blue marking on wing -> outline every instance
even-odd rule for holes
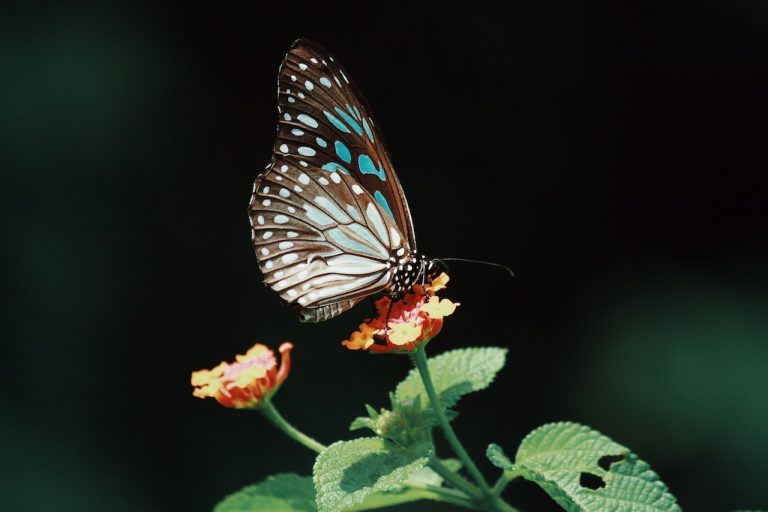
[[[327,142],[323,139],[319,137],[316,137],[316,140],[317,144],[323,148],[326,148],[327,146]]]
[[[348,170],[343,166],[335,162],[330,162],[325,164],[320,168],[322,169],[331,172],[337,171],[338,170],[343,172],[347,174],[350,174]]]
[[[324,232],[326,237],[347,251],[351,251],[369,255],[375,257],[381,257],[381,252],[375,249],[382,247],[380,242],[376,241],[369,232],[365,239],[372,245],[367,245],[357,240],[351,238],[341,229],[337,227]],[[358,227],[355,234],[358,235],[366,234],[358,230],[368,231],[358,224],[352,224],[351,228]]]
[[[342,142],[337,140],[335,143],[335,149],[337,154],[344,162],[349,163],[351,162],[351,154],[347,146]]]
[[[345,122],[351,126],[358,135],[362,135],[363,132],[362,129],[352,116],[342,109],[338,107],[335,107],[335,111],[343,118]],[[350,132],[347,130],[348,134]]]
[[[374,142],[374,137],[369,125],[365,119],[362,120],[363,126],[363,127],[368,137],[371,141],[372,142]]]
[[[382,181],[386,181],[386,176],[384,171],[380,164],[378,170],[371,159],[368,155],[364,154],[360,154],[358,158],[358,166],[361,173],[366,174],[371,174],[375,175]]]
[[[394,216],[390,208],[386,199],[382,193],[378,190],[376,190],[374,194],[374,197],[379,204],[385,209],[394,220]]]
[[[362,118],[360,113],[357,107],[355,106],[353,106],[354,112],[355,113],[355,117],[359,120],[363,119]]]
[[[345,133],[351,133],[348,127],[332,114],[324,110],[325,115],[332,124],[339,130]]]

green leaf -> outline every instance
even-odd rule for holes
[[[560,505],[569,512],[593,512],[609,510],[620,512],[680,512],[680,508],[656,473],[651,470],[649,465],[625,448],[598,432],[579,424],[564,422],[545,425],[533,431],[521,442],[513,465],[497,445],[490,445],[487,454],[493,464],[503,469],[509,478],[519,475],[538,484]]]
[[[267,510],[277,512],[316,512],[314,486],[310,477],[304,477],[291,473],[271,475],[265,480],[258,484],[248,486],[229,496],[216,505],[213,512],[255,512]]]
[[[314,468],[314,483],[317,494],[317,505],[321,512],[343,510],[361,502],[372,493],[395,489],[417,471],[426,465],[431,454],[431,446],[425,443],[411,449],[402,448],[392,442],[379,438],[362,438],[351,441],[342,441],[332,444],[317,457]]]
[[[428,360],[429,369],[437,393],[441,401],[446,408],[453,407],[461,396],[488,387],[505,364],[506,349],[494,347],[476,347],[449,351]],[[418,371],[414,368],[405,379],[397,387],[395,393],[396,400],[402,404],[419,399],[422,405],[428,406],[430,402],[422,383]]]
[[[361,504],[356,505],[343,509],[346,512],[355,512],[390,507],[401,504],[429,498],[433,497],[428,493],[422,490],[403,487],[390,491],[384,491],[368,495]]]

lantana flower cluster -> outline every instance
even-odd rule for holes
[[[273,350],[262,344],[256,344],[243,355],[237,355],[234,363],[223,362],[210,370],[201,370],[192,373],[191,382],[194,387],[193,395],[200,398],[213,397],[221,404],[227,407],[242,409],[254,409],[275,393],[290,372],[290,355],[293,345],[289,342],[285,342],[278,348],[282,359],[279,368]]]
[[[375,303],[377,316],[360,324],[359,330],[352,333],[342,344],[352,350],[368,350],[379,353],[390,352],[413,352],[417,347],[426,343],[440,332],[445,317],[451,315],[460,304],[445,298],[441,299],[435,294],[445,287],[450,277],[443,272],[426,286],[416,285],[400,300],[394,302],[388,297],[384,296]]]

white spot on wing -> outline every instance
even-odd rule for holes
[[[298,259],[298,255],[295,253],[288,253],[290,254],[286,254],[281,257],[282,262],[286,264],[290,264]]]
[[[305,146],[302,146],[298,148],[298,153],[304,156],[315,156],[316,152],[313,148]]]
[[[280,214],[275,216],[274,221],[277,224],[284,224],[288,222],[289,218],[285,215]]]
[[[302,123],[313,128],[317,128],[319,126],[317,121],[313,118],[305,114],[301,114],[297,116],[297,120],[298,120]]]

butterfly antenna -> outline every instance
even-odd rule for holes
[[[451,261],[455,261],[459,262],[479,264],[500,268],[505,270],[509,273],[510,277],[514,277],[514,272],[509,267],[497,263],[479,260],[468,259],[462,258],[439,258],[438,261],[444,262]]]

